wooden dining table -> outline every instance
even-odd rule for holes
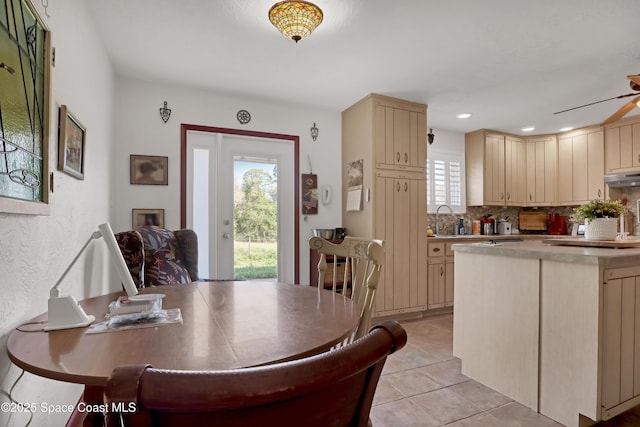
[[[180,309],[182,322],[155,326],[90,334],[87,327],[46,332],[42,330],[47,320],[46,312],[12,331],[7,342],[7,351],[12,362],[28,372],[51,379],[85,385],[84,401],[101,401],[103,385],[114,368],[121,365],[149,364],[155,368],[191,370],[226,370],[282,362],[320,353],[343,341],[357,326],[359,314],[355,304],[349,299],[335,293],[303,285],[286,284],[255,281],[210,281],[142,289],[140,293],[163,293],[163,309]],[[125,293],[113,293],[84,300],[79,303],[87,314],[95,315],[97,322],[104,319],[108,311],[108,304]]]

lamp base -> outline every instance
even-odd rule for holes
[[[47,326],[43,329],[46,331],[84,327],[90,325],[96,318],[92,315],[87,315],[77,302],[73,296],[63,296],[61,297],[50,297],[48,301],[48,316],[49,320]]]

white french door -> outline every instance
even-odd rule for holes
[[[251,168],[266,170],[277,170],[276,188],[277,212],[277,280],[281,282],[294,283],[294,149],[290,141],[196,131],[188,131],[187,136],[187,227],[194,229],[198,235],[199,273],[201,277],[219,280],[234,280],[234,244],[235,240],[234,219],[234,205],[237,201],[242,171]]]

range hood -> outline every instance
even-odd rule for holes
[[[636,187],[640,187],[640,171],[636,171],[634,172],[629,172],[610,174],[606,174],[604,177],[604,182],[611,188],[619,188]]]

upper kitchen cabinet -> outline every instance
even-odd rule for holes
[[[374,139],[376,167],[420,172],[424,171],[426,163],[426,112],[424,105],[406,102],[376,95],[371,95],[375,110]]]
[[[578,205],[593,199],[601,199],[605,197],[604,176],[604,133],[601,127],[592,127],[558,135],[558,202],[562,205]]]
[[[343,224],[350,235],[386,240],[385,261],[377,291],[374,317],[426,310],[427,306],[426,278],[427,272],[427,243],[426,158],[427,152],[426,105],[372,94],[342,112],[342,136]],[[363,160],[362,181],[362,202],[359,210],[346,209],[349,162]]]
[[[551,206],[555,204],[556,200],[557,153],[557,140],[555,136],[542,136],[526,140],[526,195],[525,206]]]
[[[514,136],[483,130],[479,130],[465,134],[465,156],[467,187],[467,204],[471,206],[490,205],[515,206],[524,206],[526,197],[526,146],[523,140]]]
[[[606,173],[617,172],[622,172],[630,170],[637,170],[640,166],[640,117],[630,117],[630,118],[616,122],[605,127],[605,167]]]

